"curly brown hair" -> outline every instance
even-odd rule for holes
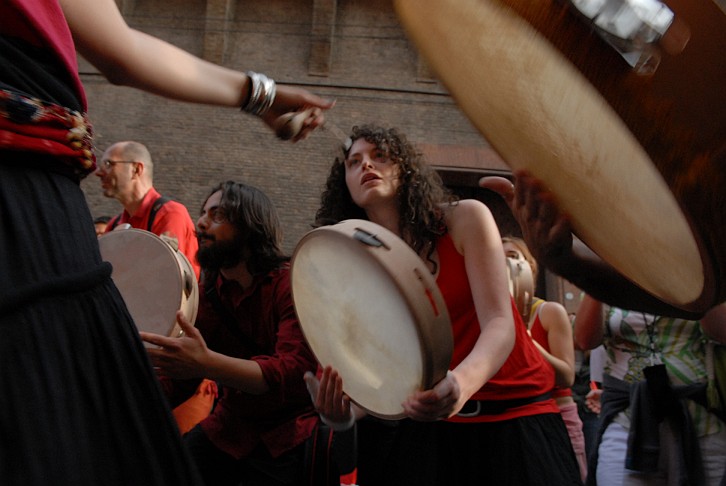
[[[374,125],[354,126],[350,136],[350,143],[344,146],[332,165],[321,198],[321,205],[316,214],[315,226],[321,226],[349,219],[368,219],[364,210],[353,202],[345,180],[345,163],[352,143],[361,138],[374,145],[385,154],[387,158],[398,165],[401,183],[397,195],[400,218],[399,231],[405,241],[420,255],[430,257],[435,249],[435,241],[446,232],[442,203],[456,204],[456,197],[445,188],[437,172],[427,164],[422,154],[404,135],[394,128],[386,128]]]

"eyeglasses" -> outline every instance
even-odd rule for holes
[[[101,161],[100,165],[103,169],[108,170],[114,165],[116,164],[129,163],[134,163],[137,161],[116,161],[108,159],[106,160]]]

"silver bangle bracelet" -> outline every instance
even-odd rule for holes
[[[264,115],[271,107],[274,102],[276,93],[276,85],[275,81],[262,74],[250,71],[246,73],[250,80],[250,92],[248,101],[240,108],[245,112],[258,116]]]

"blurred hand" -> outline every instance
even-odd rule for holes
[[[511,184],[507,179],[500,177],[482,177],[479,182],[480,187],[489,189],[501,195],[510,208],[522,231],[523,238],[537,261],[546,266],[555,259],[572,251],[573,238],[571,225],[566,214],[560,210],[552,193],[544,187],[543,183],[524,170],[515,171],[515,183]]]

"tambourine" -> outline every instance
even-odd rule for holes
[[[602,2],[583,0],[394,0],[402,24],[422,54],[450,92],[461,109],[512,169],[526,169],[547,185],[572,222],[575,233],[601,257],[628,278],[664,302],[697,313],[726,300],[726,243],[726,210],[723,189],[726,185],[726,61],[726,15],[713,0],[666,0],[666,11],[656,4],[652,19],[639,20],[636,2]],[[625,19],[614,19],[614,12],[629,8]]]
[[[197,314],[199,298],[198,285],[193,267],[184,254],[160,237],[148,231],[137,229],[116,229],[98,238],[102,259],[111,263],[113,268],[111,277],[119,290],[139,331],[149,332],[172,337],[181,337],[183,333],[176,320],[176,313],[180,310],[193,325]]]
[[[534,296],[535,284],[531,267],[527,261],[523,258],[508,257],[506,257],[508,281],[509,283],[509,290],[515,302],[516,307],[523,319],[525,323],[528,322],[531,304]]]
[[[365,220],[347,220],[334,225],[317,228],[303,236],[294,251],[291,266],[292,293],[295,307],[304,334],[316,358],[322,366],[332,365],[341,374],[345,393],[357,404],[376,417],[387,419],[398,419],[404,416],[402,404],[408,396],[416,390],[429,389],[446,375],[453,351],[453,339],[447,307],[430,271],[414,251],[396,235],[381,226]]]

